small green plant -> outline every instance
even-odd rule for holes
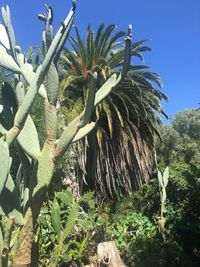
[[[160,216],[157,221],[159,229],[159,231],[161,234],[163,238],[164,241],[165,239],[165,224],[166,218],[165,220],[164,214],[166,211],[166,201],[167,197],[166,192],[166,188],[168,184],[169,176],[169,167],[166,167],[166,168],[163,173],[163,176],[159,170],[158,171],[158,177],[159,187],[160,195],[161,207]]]

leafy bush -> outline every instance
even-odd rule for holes
[[[102,227],[105,222],[103,216],[98,216],[98,209],[95,207],[94,196],[93,192],[89,192],[83,195],[79,200],[75,200],[71,192],[66,190],[55,194],[54,200],[48,200],[46,204],[43,207],[38,220],[38,227],[35,239],[39,241],[40,259],[40,264],[43,266],[50,266],[50,263],[55,262],[59,263],[61,267],[63,263],[68,264],[72,261],[75,261],[79,264],[88,263],[89,259],[96,251],[96,244],[93,239],[98,240],[98,234],[101,233]],[[49,255],[53,255],[50,258]]]
[[[123,252],[123,256],[127,259],[129,259],[130,255],[130,247],[135,243],[137,239],[141,238],[145,238],[150,239],[156,236],[156,227],[147,217],[142,215],[138,213],[133,213],[126,216],[120,220],[114,221],[111,225],[111,232],[112,232],[119,250]]]
[[[184,251],[178,244],[175,240],[168,240],[165,242],[162,240],[156,238],[156,239],[137,238],[135,242],[130,245],[129,252],[129,265],[127,266],[134,267],[171,267],[187,267],[189,266],[194,267],[199,266],[189,258]]]
[[[117,245],[122,254],[124,260],[129,267],[152,267],[157,266],[168,267],[179,266],[184,267],[188,266],[189,262],[194,265],[190,266],[196,266],[187,255],[184,251],[174,239],[170,239],[165,242],[160,238],[155,223],[145,216],[141,214],[135,212],[127,216],[127,215],[116,222],[112,222],[111,228]]]

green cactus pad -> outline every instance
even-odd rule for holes
[[[89,88],[87,101],[85,111],[84,109],[83,121],[83,125],[85,125],[90,121],[91,117],[94,107],[95,96],[97,84],[97,74],[95,71],[95,73],[91,75],[91,78]]]
[[[28,116],[26,121],[22,130],[17,138],[17,139],[19,143],[23,149],[31,158],[36,159],[37,159],[40,154],[40,147],[39,143],[38,134],[36,128],[32,119],[30,116]]]
[[[57,100],[58,96],[59,82],[58,74],[55,66],[53,63],[51,64],[46,77],[44,83],[45,88],[46,88],[48,99],[51,104],[56,105]]]
[[[165,187],[163,187],[161,191],[162,198],[161,201],[163,204],[163,206],[165,206],[166,198],[167,198],[166,191]],[[165,209],[164,210],[165,212]]]
[[[121,76],[118,77],[118,79],[116,74],[113,74],[105,83],[97,92],[95,98],[95,104],[94,102],[95,107],[112,91],[113,87],[114,87],[118,84],[121,79]]]
[[[17,110],[17,102],[15,94],[13,89],[9,83],[5,82],[3,82],[1,86],[0,84],[0,103],[3,107],[3,109],[0,115],[0,122],[5,129],[9,129],[12,128],[13,124],[14,116]]]
[[[5,186],[0,197],[0,201],[1,205],[0,204],[1,209],[3,212],[7,217],[12,216],[15,218],[15,223],[18,225],[23,225],[23,216],[21,212],[19,192],[18,191],[11,176],[9,175]]]
[[[28,81],[29,85],[34,78],[35,74],[33,71],[33,66],[30,64],[26,62],[21,66],[21,71],[25,77],[25,79]]]
[[[168,183],[169,177],[169,167],[166,167],[165,171],[164,169],[163,178],[163,185],[166,187]]]
[[[57,114],[56,107],[48,102],[49,101],[45,101],[45,120],[46,128],[47,138],[50,139],[56,139],[57,137],[57,128],[58,130]]]
[[[32,187],[33,192],[32,196],[34,197],[39,191],[43,189],[46,190],[48,187],[53,175],[54,168],[53,155],[54,149],[49,143],[45,143],[45,144],[40,157],[38,161],[38,165],[36,181],[31,181],[35,183],[36,184],[32,184],[33,188]]]
[[[162,175],[160,171],[158,171],[158,175],[159,187],[163,187],[163,179]]]
[[[1,66],[14,72],[18,73],[22,72],[21,71],[19,67],[12,57],[7,53],[5,48],[4,47],[0,45],[0,66]]]
[[[16,87],[16,94],[18,105],[22,105],[21,104],[23,101],[25,94],[24,86],[22,82],[18,82],[17,86]]]
[[[11,50],[13,56],[15,56],[15,52],[16,44],[15,37],[11,21],[11,16],[9,6],[6,6],[6,10],[3,6],[2,9],[2,15],[4,23],[8,36],[11,48],[10,50]]]
[[[90,132],[94,129],[95,125],[96,125],[95,122],[90,122],[92,123],[88,124],[84,127],[80,129],[79,130],[78,132],[74,138],[72,142],[73,142],[73,143],[78,141],[84,137]]]
[[[7,132],[5,128],[0,124],[0,134],[3,135],[7,133],[5,132]]]
[[[10,166],[9,148],[7,143],[2,137],[0,140],[0,196],[7,180],[8,175]]]
[[[80,127],[80,118],[78,117],[76,117],[73,121],[69,123],[69,124],[64,131],[61,136],[58,142],[55,153],[55,158],[62,156],[65,152],[69,146],[72,142],[74,138],[78,132],[78,131]]]

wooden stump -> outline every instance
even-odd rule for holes
[[[118,249],[117,249],[114,241],[106,241],[108,242],[103,242],[98,244],[97,251],[98,264],[96,265],[99,267],[126,267],[126,266],[123,262],[119,254],[119,253]]]

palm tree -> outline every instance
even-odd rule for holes
[[[134,64],[132,63],[129,68],[127,75],[114,90],[108,98],[101,103],[96,109],[93,116],[97,123],[95,130],[83,141],[82,164],[82,174],[84,179],[89,187],[95,189],[99,192],[111,195],[127,192],[129,193],[137,189],[144,183],[148,182],[150,174],[152,170],[153,159],[152,155],[154,143],[154,137],[159,134],[158,127],[161,122],[159,114],[166,116],[161,107],[161,101],[168,98],[159,90],[162,86],[159,76],[156,73],[149,71],[147,66]],[[61,92],[61,97],[64,99],[63,104],[63,113],[72,115],[84,105],[91,73],[98,72],[98,87],[110,77],[113,72],[119,73],[119,69],[122,65],[125,51],[124,48],[124,42],[120,39],[125,36],[125,32],[121,31],[114,33],[115,28],[114,24],[107,26],[101,24],[95,35],[89,24],[84,42],[81,38],[77,27],[75,27],[76,37],[69,37],[71,49],[65,48],[61,60],[62,71]],[[151,51],[151,49],[143,44],[148,40],[143,40],[132,44],[131,54],[133,58],[139,58],[139,60],[143,60],[142,52]],[[68,99],[72,99],[71,103]]]

